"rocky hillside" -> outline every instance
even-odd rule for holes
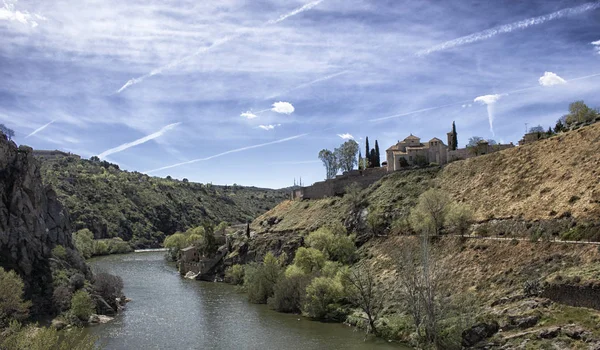
[[[19,148],[0,133],[0,266],[6,269],[16,271],[22,278],[25,284],[25,298],[33,300],[33,314],[50,312],[52,305],[53,285],[50,259],[53,248],[59,245],[64,247],[72,268],[79,271],[85,275],[89,275],[89,271],[79,253],[73,245],[68,214],[59,201],[55,192],[51,187],[43,185],[38,161],[34,159],[31,148],[23,146]]]
[[[580,220],[600,217],[600,122],[589,126],[585,127],[530,144],[499,152],[450,164],[446,166],[440,177],[441,187],[449,192],[455,199],[469,204],[476,212],[478,218],[482,220],[494,217],[521,217],[528,220],[549,219],[564,216],[572,216]]]
[[[162,242],[165,236],[209,221],[218,224],[221,220],[234,224],[248,222],[271,208],[289,196],[288,191],[283,191],[237,186],[219,186],[158,178],[135,172],[122,171],[115,165],[107,162],[84,160],[73,157],[64,157],[42,162],[42,176],[45,183],[53,186],[56,190],[59,198],[69,210],[75,230],[86,228],[92,231],[96,239],[118,237],[130,242],[137,247],[146,247],[155,246]]]

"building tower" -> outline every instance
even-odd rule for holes
[[[458,145],[457,138],[457,134],[455,124],[455,123],[453,120],[452,127],[452,131],[447,133],[448,143],[448,149],[452,151],[456,150]]]

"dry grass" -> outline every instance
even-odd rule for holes
[[[578,219],[594,218],[600,216],[600,122],[593,125],[537,142],[496,153],[449,164],[439,178],[441,186],[450,193],[459,201],[467,203],[475,208],[478,219],[518,216],[531,220],[556,217],[568,212]]]

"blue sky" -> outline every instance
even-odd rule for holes
[[[385,149],[412,133],[426,140],[436,137],[443,139],[455,120],[461,147],[474,135],[517,143],[527,124],[549,126],[566,113],[569,102],[583,99],[589,106],[600,107],[600,2],[570,1],[501,1],[299,0],[143,1],[99,0],[25,1],[3,0],[0,6],[0,122],[16,130],[16,142],[40,149],[61,149],[88,157],[98,154],[128,170],[218,184],[240,184],[276,188],[289,186],[300,176],[306,185],[324,179],[325,171],[316,156],[322,148],[334,149],[345,140],[338,135],[351,134],[362,146],[365,135]]]

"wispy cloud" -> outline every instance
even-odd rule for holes
[[[259,125],[258,127],[264,130],[272,130],[277,127],[281,125],[281,124],[272,125],[272,124],[270,125]]]
[[[495,134],[493,127],[495,107],[496,102],[503,96],[500,94],[490,94],[492,95],[487,95],[476,97],[473,102],[478,102],[486,105],[488,114],[488,117],[490,129],[490,130],[494,136]]]
[[[305,134],[301,134],[277,140],[265,143],[244,147],[231,150],[224,152],[211,156],[204,158],[200,158],[167,166],[144,172],[149,174],[181,166],[195,163],[209,160],[229,154],[241,152],[252,149],[259,148],[275,144],[277,144],[301,138],[308,135],[308,133],[303,133]]]
[[[293,91],[305,88],[318,83],[329,80],[348,73],[350,72],[349,70],[345,70],[340,72],[328,75],[311,81],[306,83],[301,84],[285,91],[280,93],[277,93],[266,98],[268,100],[282,95],[287,94]]]
[[[293,113],[295,110],[294,106],[290,103],[289,102],[285,102],[279,101],[281,102],[277,102],[273,103],[271,110],[272,111],[276,113],[289,115]]]
[[[345,140],[347,140],[354,139],[353,135],[352,135],[348,133],[343,133],[345,134],[338,134],[336,135]]]
[[[248,119],[252,119],[257,118],[257,115],[251,112],[252,111],[247,111],[242,113],[241,112],[240,116]]]
[[[252,33],[260,28],[278,23],[286,19],[311,9],[325,0],[316,0],[302,6],[288,13],[282,15],[276,19],[270,20],[266,22],[260,27],[243,30],[238,30],[238,32],[234,34],[226,36],[215,41],[210,45],[199,49],[189,55],[185,56],[166,65],[156,68],[149,73],[139,77],[130,79],[121,88],[116,91],[117,94],[120,93],[131,86],[137,84],[154,75],[161,74],[165,71],[176,67],[200,55],[208,52],[217,47],[221,46],[246,34]]]
[[[531,26],[539,25],[549,21],[558,19],[569,16],[576,15],[586,12],[598,9],[600,8],[600,2],[592,2],[578,6],[564,9],[548,14],[523,20],[521,21],[499,26],[442,43],[426,49],[417,52],[415,56],[425,56],[435,52],[447,50],[455,47],[464,45],[488,39],[500,34],[507,33],[517,30],[525,29]]]
[[[543,76],[539,78],[539,84],[543,86],[550,86],[557,85],[566,84],[566,80],[565,80],[556,74],[552,72],[545,72]]]
[[[177,123],[169,124],[158,131],[144,137],[128,143],[126,143],[114,148],[112,148],[103,152],[98,155],[99,158],[104,158],[109,155],[123,151],[130,148],[144,143],[157,138],[161,136],[168,131],[173,129],[182,123]]]
[[[26,11],[20,11],[15,8],[16,1],[4,0],[4,7],[0,8],[0,20],[16,21],[26,25],[30,25],[33,29],[39,25],[38,21],[46,21],[47,18],[38,14],[33,13],[33,14]]]
[[[55,120],[53,120],[48,123],[36,129],[31,133],[26,136],[25,138],[27,138],[31,136],[35,135],[43,130],[55,122]]]
[[[304,161],[288,161],[274,162],[270,164],[277,165],[290,165],[307,164],[320,163],[323,161],[319,160],[308,160]]]
[[[371,119],[368,121],[373,122],[374,122],[397,118],[410,115],[432,110],[439,109],[452,106],[465,104],[467,102],[471,102],[471,100],[467,100],[465,101],[464,101],[453,103],[438,106],[421,109],[403,113],[393,115],[389,116]]]
[[[595,49],[598,54],[600,54],[600,40],[596,41],[590,43],[595,46]]]

